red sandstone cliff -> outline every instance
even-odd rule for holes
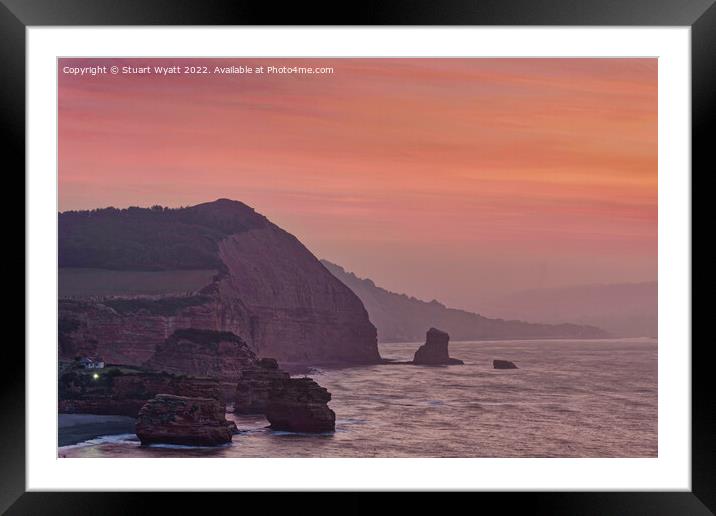
[[[218,283],[221,299],[241,299],[251,315],[251,329],[249,337],[259,355],[275,358],[280,362],[374,362],[379,360],[376,329],[371,323],[361,301],[351,290],[338,280],[294,237],[273,224],[233,235],[221,241],[219,245],[219,255],[228,268],[228,275]]]
[[[106,362],[141,365],[151,358],[159,345],[177,329],[194,328],[233,332],[242,338],[259,357],[274,357],[282,363],[354,363],[379,361],[376,332],[359,298],[334,276],[295,238],[244,204],[226,199],[177,210],[158,209],[100,210],[96,212],[70,212],[59,216],[60,266],[83,267],[129,270],[158,270],[215,268],[219,271],[211,284],[190,295],[93,299],[59,299],[60,326],[59,331],[60,358],[70,358],[79,355],[100,355]]]

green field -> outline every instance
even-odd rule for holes
[[[133,271],[128,271],[82,268],[59,268],[59,298],[79,298],[111,296],[183,294],[194,292],[211,283],[213,277],[218,271],[208,269],[200,270]]]

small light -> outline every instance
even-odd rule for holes
[[[93,379],[97,380],[98,378],[99,380],[99,375],[98,373],[94,373],[93,375]]]

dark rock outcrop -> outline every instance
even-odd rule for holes
[[[493,360],[493,368],[496,369],[516,369],[518,368],[513,362],[505,360]]]
[[[331,394],[323,387],[310,378],[297,378],[284,381],[280,389],[273,391],[266,407],[266,416],[272,429],[296,432],[309,432],[314,433],[335,431],[335,413],[326,405],[331,398]]]
[[[413,363],[419,365],[439,365],[462,364],[464,363],[460,360],[449,357],[448,348],[449,336],[447,333],[435,328],[430,328],[426,335],[426,342],[415,352]]]
[[[245,369],[252,367],[256,361],[256,356],[243,339],[232,333],[209,330],[189,329],[181,329],[175,331],[169,338],[158,346],[153,356],[143,365],[148,369],[176,374],[181,374],[199,377],[208,377],[218,379],[226,396],[233,395],[237,381]]]
[[[231,442],[235,426],[225,419],[225,413],[220,403],[213,399],[207,398],[195,398],[161,394],[146,402],[139,413],[136,425],[136,433],[143,445],[158,444],[170,444],[204,446],[214,446]]]
[[[235,422],[231,420],[227,420],[227,424],[232,435],[237,435],[235,434],[241,433],[240,432]]]
[[[281,389],[284,383],[290,379],[289,374],[279,368],[276,359],[264,358],[243,370],[236,387],[235,397],[234,412],[242,414],[264,414],[269,400],[272,393]]]
[[[150,372],[123,373],[118,369],[110,368],[98,373],[98,377],[79,371],[70,371],[60,376],[58,409],[59,413],[77,413],[111,415],[120,415],[136,417],[144,404],[150,399],[159,394],[173,394],[179,396],[209,398],[216,400],[221,406],[225,408],[225,400],[218,380],[209,378],[182,377],[170,374]]]
[[[309,364],[330,363],[379,363],[376,331],[358,297],[330,273],[296,238],[241,202],[221,200],[180,209],[154,208],[109,209],[59,213],[59,267],[149,271],[196,270],[217,270],[210,285],[184,296],[129,296],[125,299],[96,297],[83,299],[61,299],[59,303],[61,329],[60,358],[72,358],[76,353],[102,357],[108,362],[140,365],[151,358],[158,346],[177,329],[196,328],[232,332],[242,338],[257,355],[275,357],[283,363]]]

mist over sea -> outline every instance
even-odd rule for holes
[[[567,340],[450,342],[450,355],[466,362],[461,366],[433,367],[402,364],[314,370],[309,374],[332,393],[331,407],[336,413],[336,433],[313,435],[271,431],[264,417],[226,415],[235,421],[242,433],[234,436],[232,444],[212,449],[173,446],[141,447],[133,434],[106,436],[76,445],[59,448],[59,454],[68,457],[534,457],[657,457],[657,340],[641,339],[573,341]],[[420,343],[380,344],[380,354],[386,359],[411,360]],[[520,369],[493,370],[492,359],[512,360]]]

